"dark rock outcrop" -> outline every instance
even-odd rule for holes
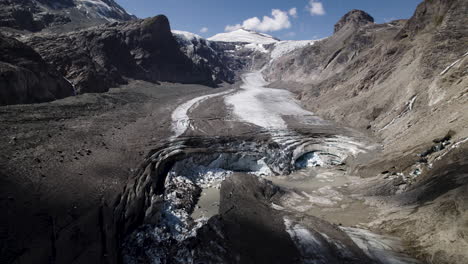
[[[91,28],[85,30],[58,35],[33,36],[25,41],[32,46],[42,55],[44,59],[52,64],[74,84],[78,93],[99,92],[105,92],[111,87],[126,83],[126,78],[139,79],[154,82],[162,81],[186,83],[196,83],[214,85],[209,67],[203,63],[196,65],[179,50],[178,44],[171,33],[168,19],[162,15],[151,18],[121,23],[113,23]]]
[[[50,65],[45,62],[38,53],[28,46],[13,38],[7,37],[0,34],[0,105],[32,103],[44,102],[66,97],[75,94],[72,85]]]

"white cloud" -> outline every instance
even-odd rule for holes
[[[325,14],[325,10],[323,6],[322,2],[321,2],[314,0],[310,0],[308,5],[306,7],[308,11],[309,11],[312,16],[317,15],[323,15]]]
[[[225,27],[225,31],[233,31],[242,28],[260,31],[265,32],[272,31],[276,31],[292,27],[289,18],[288,11],[282,11],[278,9],[273,9],[271,13],[272,17],[266,16],[265,15],[261,21],[258,17],[253,17],[246,20],[241,23],[243,24],[229,25]]]
[[[206,27],[202,27],[200,30],[201,33],[204,33],[208,32],[209,29]]]
[[[225,31],[228,32],[234,31],[238,29],[242,28],[242,25],[238,24],[234,25],[228,25],[225,27]]]
[[[299,17],[298,16],[297,13],[297,8],[295,7],[293,8],[292,8],[288,11],[289,15],[295,18]]]

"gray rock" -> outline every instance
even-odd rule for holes
[[[38,53],[28,46],[17,40],[0,34],[0,105],[33,103],[44,102],[66,97],[74,94],[72,85],[50,65],[45,62]]]

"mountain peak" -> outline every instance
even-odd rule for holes
[[[356,27],[360,27],[366,25],[370,23],[374,23],[374,18],[370,15],[364,11],[355,9],[353,9],[342,17],[335,25],[334,28],[334,33],[340,31],[344,26],[349,25]]]
[[[280,40],[270,35],[243,28],[241,28],[236,30],[229,32],[217,34],[207,39],[211,41],[230,42],[237,42],[250,43],[263,44],[274,43]]]

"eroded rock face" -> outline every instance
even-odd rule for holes
[[[45,62],[33,49],[13,38],[7,37],[0,34],[0,105],[32,103],[44,102],[66,97],[75,94],[72,85],[68,82],[50,65]]]
[[[168,19],[164,16],[157,16],[152,18],[124,23],[114,23],[66,34],[35,36],[25,41],[32,46],[42,55],[44,59],[52,64],[75,85],[77,93],[104,92],[111,87],[126,83],[126,78],[140,79],[153,82],[164,81],[186,83],[200,83],[210,85],[214,85],[210,69],[204,65],[196,65],[179,50],[178,44],[171,33]]]

